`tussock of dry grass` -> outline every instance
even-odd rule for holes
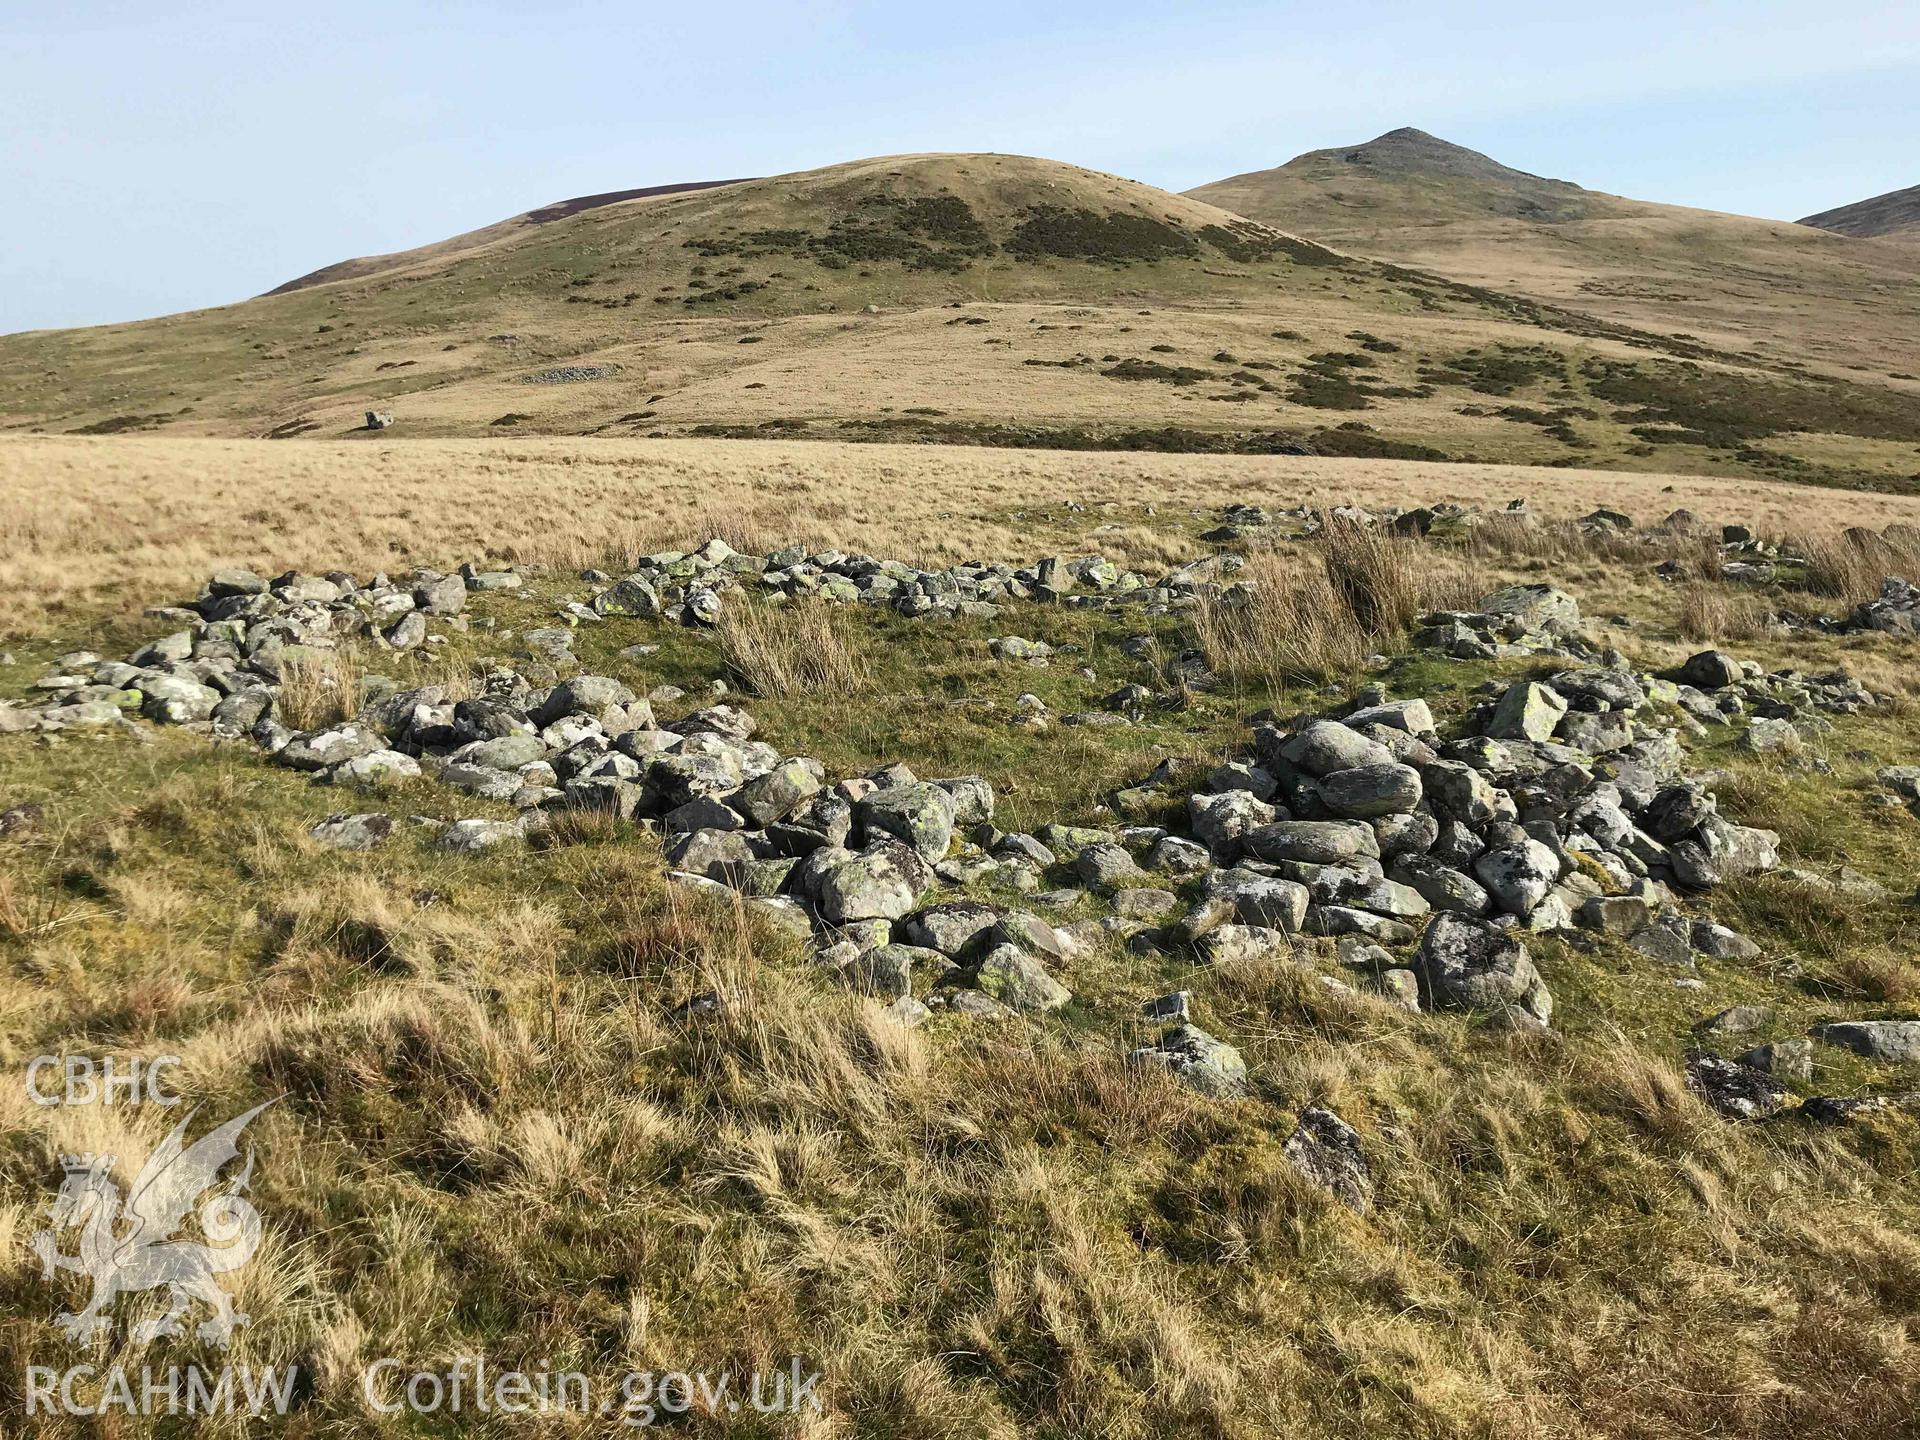
[[[1652,537],[1642,533],[1601,528],[1588,530],[1570,518],[1509,517],[1495,513],[1468,531],[1465,550],[1486,563],[1528,560],[1561,566],[1598,561],[1644,569],[1666,563],[1677,564],[1681,577],[1697,580],[1718,580],[1722,568],[1718,528],[1701,526]]]
[[[1263,687],[1278,696],[1290,684],[1350,674],[1362,667],[1369,653],[1367,635],[1322,569],[1300,569],[1297,562],[1272,552],[1254,556],[1238,577],[1248,590],[1231,596],[1201,595],[1193,613],[1196,635],[1211,669],[1240,683]]]
[[[1723,585],[1694,580],[1682,593],[1677,625],[1680,635],[1687,640],[1731,644],[1764,638],[1770,627],[1770,610],[1764,598],[1750,592],[1733,590]]]
[[[1837,599],[1850,606],[1878,598],[1883,580],[1891,575],[1909,579],[1920,577],[1920,547],[1906,539],[1894,539],[1856,528],[1841,532],[1823,532],[1799,542],[1808,559],[1806,582],[1811,593]]]
[[[10,873],[0,870],[0,933],[13,938],[23,938],[38,927],[34,919],[28,912],[27,903],[18,892],[17,883]]]
[[[1877,947],[1863,951],[1848,948],[1833,957],[1821,976],[1840,993],[1851,997],[1888,1004],[1904,1004],[1920,998],[1920,967],[1910,958],[1901,955],[1886,947]]]
[[[1419,547],[1380,528],[1337,519],[1329,523],[1319,542],[1325,574],[1341,609],[1350,614],[1356,627],[1369,638],[1393,635],[1405,629],[1423,607],[1421,576],[1426,563]]]
[[[844,609],[824,601],[800,601],[781,607],[737,599],[726,605],[714,630],[727,670],[753,693],[765,697],[804,695],[840,696],[866,689],[871,671],[860,653],[853,619]]]
[[[335,725],[357,714],[362,700],[362,668],[359,652],[350,646],[331,650],[305,654],[283,664],[276,710],[281,722],[298,731]]]
[[[1604,1104],[1652,1136],[1671,1141],[1686,1141],[1712,1122],[1701,1102],[1691,1094],[1678,1068],[1651,1056],[1623,1040],[1616,1042],[1587,1073],[1584,1084]]]
[[[1252,556],[1238,578],[1246,588],[1227,595],[1201,595],[1193,613],[1196,633],[1213,669],[1241,683],[1260,686],[1277,696],[1288,684],[1352,676],[1373,655],[1401,638],[1422,611],[1468,605],[1485,593],[1485,581],[1474,562],[1443,555],[1430,546],[1371,527],[1335,520],[1309,552],[1262,551]]]

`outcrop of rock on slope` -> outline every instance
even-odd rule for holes
[[[1279,167],[1229,177],[1186,193],[1343,249],[1430,268],[1440,273],[1662,333],[1688,332],[1729,350],[1751,348],[1782,358],[1910,372],[1920,364],[1920,257],[1799,225],[1623,198],[1508,168],[1487,156],[1413,129],[1399,129],[1363,144],[1308,152]]]
[[[1913,186],[1821,212],[1802,219],[1799,224],[1857,238],[1867,238],[1920,247],[1920,186]]]
[[[996,154],[885,157],[773,178],[597,205],[538,225],[504,221],[484,243],[381,256],[377,273],[296,288],[234,305],[128,325],[0,338],[0,422],[64,431],[90,427],[263,434],[315,408],[354,414],[398,395],[514,378],[651,336],[669,348],[699,320],[844,315],[877,301],[895,309],[979,299],[1079,304],[1271,298],[1290,289],[1322,295],[1367,287],[1342,280],[1343,257],[1189,198],[1057,162]],[[486,396],[457,425],[478,434],[523,391]],[[950,332],[941,345],[972,356],[982,340]],[[621,356],[630,373],[649,363]]]

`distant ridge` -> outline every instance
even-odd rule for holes
[[[1400,172],[1507,181],[1529,181],[1566,189],[1579,189],[1570,182],[1550,179],[1509,167],[1480,152],[1453,143],[1414,127],[1399,127],[1359,146],[1331,148],[1305,153],[1290,164],[1336,158],[1340,163]]]
[[[558,201],[469,232],[411,250],[346,260],[312,271],[264,293],[277,296],[332,281],[363,278],[421,260],[444,257],[482,246],[525,228],[550,223],[590,210],[627,201],[705,190],[740,183],[754,177],[677,183],[607,192]]]
[[[1206,185],[1189,193],[1256,218],[1274,190],[1308,186],[1331,193],[1339,202],[1364,213],[1384,199],[1400,204],[1405,187],[1415,187],[1423,207],[1449,219],[1483,215],[1554,224],[1591,215],[1611,199],[1564,180],[1547,178],[1507,166],[1486,155],[1412,127],[1402,127],[1359,145],[1309,151],[1274,169],[1250,172]]]
[[[1914,372],[1920,355],[1920,189],[1900,192],[1797,224],[1627,198],[1522,171],[1416,128],[1404,126],[1357,145],[1312,150],[1274,168],[1237,175],[1189,190],[1190,196],[1348,253],[1374,256],[1650,331],[1818,365]]]
[[[1920,244],[1920,186],[1914,186],[1818,213],[1802,219],[1799,224],[1858,238],[1879,238]]]

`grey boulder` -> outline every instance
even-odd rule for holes
[[[1412,812],[1422,799],[1421,773],[1409,766],[1390,762],[1359,766],[1331,772],[1321,777],[1318,789],[1323,802],[1336,814],[1346,818],[1365,819]]]
[[[1436,1007],[1525,1011],[1544,1023],[1551,1017],[1552,999],[1526,949],[1515,936],[1484,921],[1442,912],[1429,923],[1412,963],[1428,1005]]]
[[[1311,1183],[1327,1191],[1358,1214],[1370,1209],[1373,1191],[1371,1172],[1356,1131],[1332,1111],[1315,1105],[1302,1112],[1295,1130],[1281,1148],[1294,1169]]]
[[[1195,1091],[1212,1099],[1226,1100],[1244,1098],[1248,1092],[1248,1074],[1246,1065],[1238,1050],[1198,1027],[1187,1023],[1169,1030],[1156,1044],[1132,1051],[1130,1062],[1137,1066],[1161,1069]]]

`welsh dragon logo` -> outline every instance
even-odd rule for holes
[[[196,1299],[214,1311],[197,1329],[199,1337],[225,1347],[235,1327],[249,1322],[213,1277],[240,1268],[251,1258],[261,1241],[262,1225],[257,1209],[241,1194],[253,1173],[251,1151],[242,1170],[199,1206],[196,1218],[207,1243],[175,1236],[203,1192],[216,1185],[221,1169],[239,1156],[239,1136],[272,1100],[248,1111],[188,1145],[183,1140],[193,1112],[182,1119],[149,1158],[125,1194],[110,1176],[116,1156],[88,1154],[62,1156],[66,1177],[51,1206],[49,1226],[34,1234],[32,1245],[48,1280],[61,1270],[87,1274],[95,1287],[85,1309],[57,1317],[56,1323],[69,1337],[85,1343],[112,1323],[108,1308],[119,1295],[166,1287],[170,1306],[164,1315],[144,1320],[131,1328],[136,1343],[182,1334],[181,1320]],[[78,1227],[78,1253],[60,1252],[59,1233]]]

